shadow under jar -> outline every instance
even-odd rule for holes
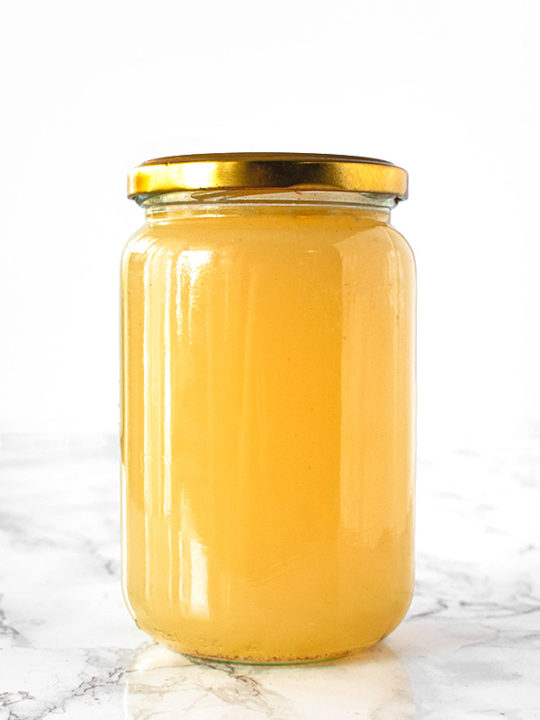
[[[146,210],[146,223],[127,244],[122,262],[123,402],[122,424],[123,580],[127,604],[138,625],[156,639],[188,655],[236,662],[297,663],[341,657],[374,643],[395,629],[406,613],[413,591],[415,332],[415,270],[413,254],[403,237],[389,224],[391,208],[407,194],[407,172],[385,161],[345,156],[264,153],[168,157],[143,164],[130,173],[129,194]]]

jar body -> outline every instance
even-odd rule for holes
[[[250,204],[172,205],[155,214],[127,246],[123,260],[123,571],[126,600],[139,626],[157,639],[189,655],[249,662],[301,662],[345,655],[384,637],[402,620],[410,602],[413,586],[414,384],[415,272],[413,254],[404,239],[388,223],[388,212],[362,206],[266,202]]]

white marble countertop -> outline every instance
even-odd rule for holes
[[[419,465],[417,516],[417,590],[408,618],[388,639],[358,657],[323,665],[274,668],[194,663],[154,643],[133,625],[123,604],[119,583],[119,471],[114,442],[79,439],[44,441],[35,437],[4,437],[0,492],[0,720],[40,720],[44,718],[124,720],[210,720],[332,720],[479,719],[527,720],[540,717],[540,452],[530,448],[503,452],[451,454]]]

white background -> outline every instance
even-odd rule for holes
[[[440,446],[469,448],[487,444],[503,445],[540,436],[540,242],[536,209],[540,195],[539,4],[536,0],[459,0],[294,2],[119,2],[99,0],[88,2],[6,2],[1,19],[1,129],[2,267],[1,433],[117,433],[119,408],[119,258],[125,240],[142,222],[142,211],[124,198],[127,169],[150,157],[181,153],[229,151],[295,151],[358,154],[385,158],[410,170],[410,199],[395,210],[392,222],[407,236],[416,253],[419,277],[418,346],[419,451],[426,456]]]

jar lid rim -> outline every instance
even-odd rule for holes
[[[335,190],[376,193],[392,195],[398,200],[406,200],[408,188],[408,174],[404,169],[384,160],[358,156],[313,153],[235,152],[170,156],[149,160],[134,168],[128,175],[128,197],[133,198],[180,190],[226,189],[257,188]]]

